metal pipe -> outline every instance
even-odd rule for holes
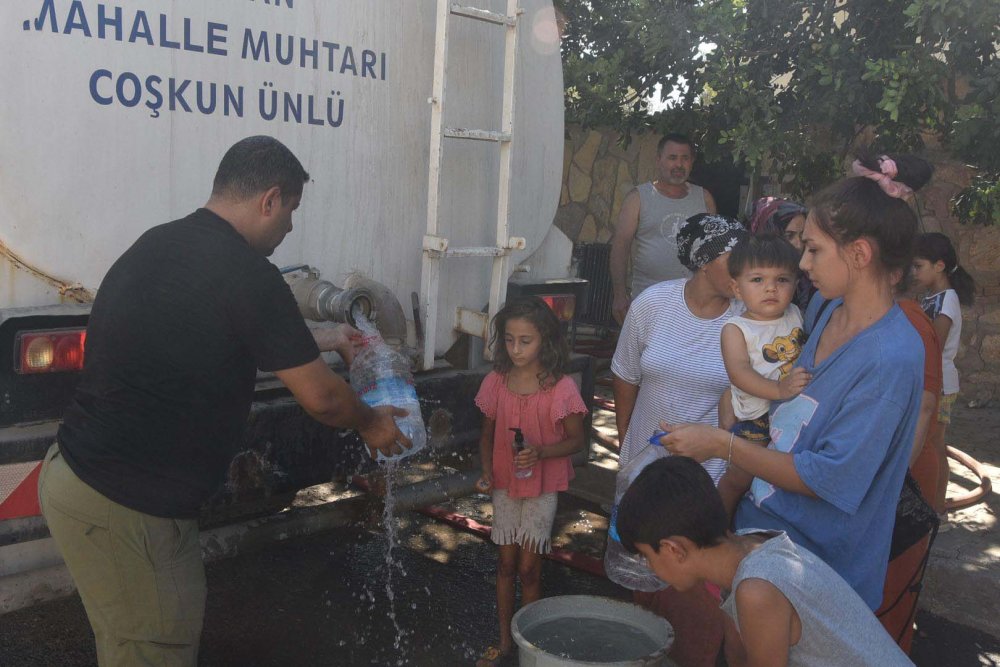
[[[474,470],[460,473],[447,475],[397,489],[395,495],[396,509],[401,511],[415,509],[453,500],[470,495],[476,492],[476,483],[480,477],[481,473]]]
[[[377,515],[372,503],[377,496],[367,494],[341,499],[318,506],[297,508],[277,514],[212,529],[201,533],[201,549],[206,560],[213,560],[263,548],[276,542],[338,528],[356,525],[366,517]],[[400,487],[395,490],[396,511],[403,512],[473,494],[480,474],[477,470],[444,476]],[[367,492],[373,487],[365,477],[355,476],[351,482]]]
[[[358,318],[362,316],[375,325],[384,340],[389,344],[397,348],[405,346],[407,338],[407,326],[404,312],[394,294],[385,286],[356,273],[348,276],[343,288],[320,278],[319,271],[307,265],[301,264],[280,269],[283,274],[304,272],[304,276],[286,278],[301,313],[307,320],[343,322],[358,328]]]
[[[471,495],[476,492],[476,485],[481,473],[473,470],[443,476],[396,488],[394,494],[396,511],[405,511],[417,509]],[[368,478],[361,476],[354,476],[351,481],[355,485],[367,492],[373,492],[380,496],[384,495],[385,490],[378,485],[372,485]]]
[[[325,280],[319,279],[316,274],[311,273],[306,277],[291,284],[292,291],[303,317],[316,321],[326,321],[345,322],[357,327],[356,317],[363,315],[370,320],[376,319],[377,315],[376,307],[377,299],[371,291],[363,287],[348,289],[342,289]]]

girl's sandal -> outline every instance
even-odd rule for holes
[[[476,662],[476,667],[500,667],[513,664],[511,653],[504,654],[496,647],[491,645],[487,647],[482,655]]]

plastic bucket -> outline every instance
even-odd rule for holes
[[[562,667],[592,665],[607,667],[667,666],[673,664],[666,656],[673,642],[674,634],[672,627],[666,620],[636,605],[621,601],[595,596],[576,595],[545,598],[525,606],[514,615],[512,623],[512,633],[519,650],[520,667]],[[657,647],[644,656],[595,661],[573,659],[547,652],[527,639],[538,626],[561,619],[580,619],[586,629],[581,631],[581,637],[585,632],[588,639],[593,639],[595,633],[594,624],[585,621],[597,621],[613,633],[616,628],[610,624],[618,624],[617,631],[623,625],[648,637],[651,645]]]

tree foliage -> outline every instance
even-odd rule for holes
[[[1000,66],[1000,0],[558,0],[566,21],[563,45],[568,119],[583,124],[613,126],[627,135],[644,128],[687,131],[698,138],[709,159],[729,158],[754,170],[763,166],[791,176],[792,189],[804,193],[829,180],[862,134],[874,133],[876,147],[918,151],[928,136],[935,136],[957,156],[995,178],[1000,171]]]

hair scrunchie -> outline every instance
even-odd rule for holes
[[[852,164],[853,174],[875,181],[883,191],[890,197],[902,199],[913,193],[912,189],[904,183],[893,180],[899,174],[895,161],[884,155],[878,158],[880,171],[877,172],[866,167],[857,159]]]

